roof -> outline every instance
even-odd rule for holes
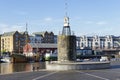
[[[57,48],[57,44],[53,43],[27,43],[30,44],[32,48]]]
[[[46,32],[47,33],[49,34],[52,33],[54,32],[49,32],[46,31],[42,32],[34,32],[33,34],[41,35],[44,36]]]
[[[44,32],[35,32],[32,34],[44,35],[46,33]]]
[[[19,32],[20,34],[24,34],[26,32]]]
[[[1,35],[4,36],[10,36],[14,35],[16,31],[11,31],[13,32],[5,32]]]

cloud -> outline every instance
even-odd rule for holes
[[[89,24],[93,24],[95,22],[91,21],[87,21],[84,23]]]
[[[105,21],[86,21],[83,23],[87,24],[98,25],[102,25],[109,24]]]
[[[96,22],[97,25],[104,25],[108,23],[104,21],[99,21],[101,22]]]
[[[1,34],[5,32],[18,31],[23,31],[24,30],[24,26],[16,25],[11,25],[0,23],[0,32]]]
[[[54,20],[50,17],[48,17],[44,19],[44,21],[49,22],[53,21]]]
[[[57,18],[47,17],[43,19],[42,22],[44,23],[48,23],[48,22],[52,23],[56,24],[54,23],[59,23],[63,22],[63,19],[57,19],[59,18],[55,19]]]

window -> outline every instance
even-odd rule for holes
[[[98,43],[96,41],[95,46],[98,46]]]
[[[16,34],[15,37],[18,37],[18,34]]]
[[[81,43],[81,47],[84,47],[84,45],[85,44]]]
[[[111,48],[111,44],[112,43],[108,42],[108,49]]]

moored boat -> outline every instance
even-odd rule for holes
[[[11,57],[7,56],[5,56],[1,58],[0,61],[0,62],[5,63],[10,63],[11,61]]]

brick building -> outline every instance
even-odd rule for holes
[[[53,53],[57,51],[57,44],[53,43],[30,43],[26,44],[23,48],[23,54],[25,54],[27,56],[33,56],[34,54],[45,55],[45,53],[49,53],[52,52]]]
[[[26,31],[24,32],[12,31],[14,32],[6,32],[1,35],[1,52],[5,52],[16,53],[22,53],[23,51],[23,47],[26,43],[27,45],[28,40],[25,38],[29,38],[28,37],[28,34],[26,34],[27,32]],[[27,36],[27,37],[26,37],[26,36]]]
[[[34,41],[30,40],[30,42],[34,42],[47,43],[54,43],[54,33],[53,32],[49,32],[45,31],[46,32],[38,32],[32,33],[35,35],[34,38],[37,38],[32,40],[42,40],[40,41]]]

